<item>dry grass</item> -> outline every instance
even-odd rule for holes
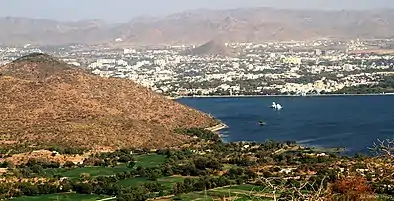
[[[65,155],[57,154],[53,156],[51,151],[45,150],[39,150],[27,153],[15,154],[10,157],[0,159],[0,162],[7,161],[11,162],[16,165],[19,165],[28,162],[29,159],[33,158],[37,159],[41,159],[44,161],[58,162],[61,164],[63,164],[68,161],[75,162],[75,163],[82,162],[86,157],[87,159],[88,155]]]
[[[51,58],[43,60],[41,54],[38,59],[34,56],[32,62],[24,60],[14,62],[0,69],[0,73],[5,72],[0,80],[0,138],[4,143],[11,140],[20,143],[27,143],[31,145],[40,145],[77,146],[93,148],[98,147],[144,147],[157,148],[177,145],[188,141],[187,137],[173,133],[173,128],[184,127],[208,127],[214,125],[215,121],[207,115],[168,99],[134,83],[130,80],[110,78],[104,78],[88,74],[80,70],[61,67],[55,70],[47,70],[56,67]],[[21,74],[27,74],[32,71],[33,75],[40,75],[38,80],[33,76],[21,76]]]

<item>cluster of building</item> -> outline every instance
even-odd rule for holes
[[[366,49],[393,42],[388,40],[360,41],[342,41],[322,40],[306,42],[273,42],[260,44],[248,43],[228,43],[223,46],[237,52],[237,54],[230,57],[210,54],[209,50],[204,55],[185,55],[185,50],[195,47],[186,45],[155,48],[138,48],[116,49],[103,46],[88,46],[80,45],[45,48],[35,47],[28,45],[21,47],[0,47],[0,64],[4,64],[26,54],[34,52],[45,52],[58,57],[70,64],[86,68],[95,74],[106,77],[115,77],[129,79],[152,89],[157,92],[175,96],[196,95],[250,95],[279,94],[302,94],[334,92],[348,86],[378,83],[381,77],[394,71],[394,54],[389,53],[368,53]]]

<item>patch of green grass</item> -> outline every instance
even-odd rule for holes
[[[155,167],[161,165],[166,161],[166,157],[164,155],[152,154],[148,154],[146,155],[141,155],[136,157],[136,166],[147,167]]]
[[[8,200],[17,201],[95,201],[101,199],[108,198],[108,196],[90,195],[81,194],[71,193],[65,193],[61,194],[53,194],[34,196],[27,196],[10,199]]]
[[[234,201],[271,201],[274,199],[267,198],[251,197],[242,197],[234,199]]]
[[[238,166],[231,164],[224,164],[223,166],[223,170],[229,170]]]
[[[165,177],[158,179],[158,182],[162,184],[168,188],[172,188],[173,184],[175,183],[184,181],[185,178],[180,176],[173,176],[169,177]]]
[[[214,198],[208,195],[206,195],[202,192],[193,192],[191,193],[183,194],[177,197],[181,198],[182,201],[193,201],[197,200],[212,201],[213,199]]]
[[[141,185],[150,181],[146,178],[136,177],[137,178],[133,178],[119,181],[116,183],[123,186],[136,186]]]
[[[242,201],[268,201],[273,199],[268,197],[270,196],[265,197],[261,194],[264,194],[263,189],[262,187],[246,184],[244,185],[234,186],[222,188],[212,189],[205,192],[204,191],[200,192],[194,192],[186,194],[181,195],[180,198],[183,200],[217,200],[221,198],[231,198],[231,200]]]
[[[115,175],[116,173],[125,172],[130,170],[125,164],[114,167],[89,167],[75,168],[67,169],[69,168],[46,169],[43,175],[48,176],[59,175],[62,177],[79,178],[81,174],[86,173],[93,177],[100,176],[104,176]],[[136,166],[149,167],[155,167],[160,165],[164,163],[166,159],[166,157],[162,155],[154,154],[149,154],[145,155],[140,155],[136,157]]]
[[[45,174],[48,175],[59,175],[63,177],[75,178],[79,178],[81,174],[86,173],[93,177],[99,176],[103,176],[114,175],[117,173],[121,172],[130,171],[130,169],[125,166],[119,166],[115,167],[86,167],[80,168],[64,169],[66,168],[49,169],[45,170]]]
[[[219,189],[224,190],[240,190],[247,191],[260,192],[264,190],[264,187],[252,185],[253,184],[245,184],[241,185],[233,186],[222,188]]]
[[[136,186],[141,185],[148,182],[154,182],[152,181],[151,181],[146,178],[136,177],[138,178],[133,178],[119,181],[119,182],[116,183],[123,186]],[[158,182],[163,185],[169,189],[171,189],[173,184],[177,182],[180,182],[184,180],[184,177],[173,176],[171,177],[163,177],[158,179],[157,182]]]

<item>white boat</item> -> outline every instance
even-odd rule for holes
[[[277,105],[274,101],[271,106],[271,108],[277,109]]]
[[[276,110],[281,110],[283,107],[281,105],[274,102],[273,102],[271,106],[271,108],[275,109]]]

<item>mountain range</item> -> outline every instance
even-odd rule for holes
[[[30,54],[0,68],[0,146],[32,146],[47,147],[51,146],[66,147],[80,147],[94,149],[99,149],[103,147],[114,149],[124,147],[147,148],[157,148],[173,146],[187,142],[189,138],[173,131],[178,128],[188,128],[193,127],[206,128],[214,126],[217,122],[208,115],[168,99],[148,89],[137,84],[130,80],[113,78],[104,78],[88,73],[81,69],[70,66],[46,54]]]
[[[351,10],[331,11],[309,10],[292,10],[265,8],[246,8],[242,9],[220,10],[206,10],[202,9],[175,14],[163,17],[139,17],[125,23],[112,24],[97,20],[92,20],[73,22],[61,22],[50,20],[19,18],[8,17],[0,19],[0,44],[42,44],[50,45],[74,43],[97,44],[101,43],[114,44],[117,38],[123,39],[118,45],[147,45],[170,44],[202,44],[213,39],[218,38],[227,42],[251,42],[316,39],[327,38],[353,39],[358,38],[370,39],[375,38],[391,38],[394,34],[394,10],[390,9],[382,10]]]

